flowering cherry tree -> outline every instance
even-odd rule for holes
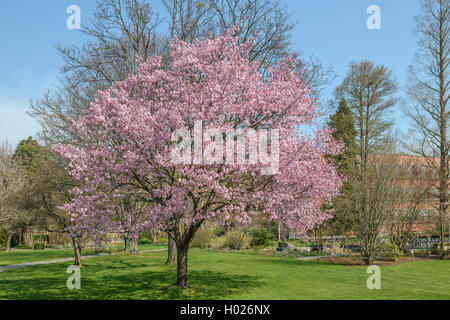
[[[59,145],[54,149],[69,160],[68,170],[83,186],[73,190],[74,200],[64,207],[83,228],[110,230],[118,225],[111,222],[117,209],[115,205],[130,196],[139,203],[139,219],[134,222],[141,228],[155,228],[167,232],[177,244],[177,286],[187,288],[187,260],[190,241],[204,221],[213,218],[249,223],[253,218],[263,216],[271,220],[281,222],[299,233],[304,233],[329,218],[329,213],[321,210],[322,205],[336,195],[341,185],[341,180],[329,156],[341,153],[341,146],[333,140],[328,129],[317,129],[309,136],[302,134],[299,128],[306,125],[314,127],[317,103],[303,79],[301,72],[296,71],[293,58],[288,57],[263,75],[258,72],[258,63],[249,61],[248,55],[253,43],[238,44],[234,29],[218,37],[190,43],[173,40],[171,54],[172,62],[170,68],[161,67],[161,57],[155,56],[141,62],[136,74],[116,84],[107,91],[100,92],[85,114],[74,122],[73,128],[84,141],[83,147]],[[230,150],[234,157],[240,152],[234,145],[229,149],[216,148],[220,137],[232,131],[263,130],[278,132],[269,138],[259,132],[258,141],[267,141],[267,152],[277,149],[277,172],[267,175],[267,161],[251,161],[250,146],[244,149],[245,163],[222,161]],[[192,146],[184,143],[192,138],[175,134],[181,129],[191,132],[200,120],[204,131],[199,144]],[[189,157],[200,149],[202,157],[189,163],[174,162],[174,150],[181,145],[189,146],[181,149],[182,156]],[[262,143],[257,150],[262,159]]]

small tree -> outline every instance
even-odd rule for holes
[[[82,265],[81,259],[82,245],[83,241],[87,238],[88,233],[86,228],[74,228],[74,223],[67,212],[59,207],[72,199],[68,191],[76,186],[75,180],[64,170],[64,163],[60,157],[41,146],[41,149],[31,161],[33,165],[26,167],[26,186],[21,197],[21,203],[22,207],[32,214],[35,220],[39,221],[42,226],[49,232],[57,232],[66,233],[72,243],[74,251],[74,264],[78,266]]]
[[[361,248],[361,255],[366,265],[371,263],[380,255],[382,248],[382,242],[380,238],[383,231],[386,232],[388,223],[398,209],[398,193],[402,186],[397,183],[397,169],[398,165],[395,156],[386,154],[371,155],[367,160],[366,172],[362,176],[359,168],[355,168],[350,175],[349,178],[353,187],[351,195],[351,207],[355,210],[349,211],[349,219],[352,225],[352,229],[355,233]],[[358,162],[357,166],[362,165]]]
[[[438,178],[430,183],[435,196],[439,200],[436,206],[438,213],[438,223],[441,239],[441,249],[444,250],[445,225],[448,220],[448,211],[450,198],[449,185],[449,165],[450,135],[448,130],[450,113],[448,106],[450,82],[450,66],[449,62],[450,40],[450,0],[422,0],[422,14],[416,17],[416,28],[421,38],[418,44],[415,63],[410,67],[410,75],[408,89],[410,102],[404,109],[405,114],[412,122],[414,130],[409,133],[408,149],[415,154],[427,159],[428,164],[437,174]]]
[[[389,235],[390,241],[396,245],[402,252],[408,252],[412,246],[415,239],[415,232],[414,228],[421,222],[421,213],[426,207],[426,202],[431,194],[427,179],[421,175],[415,174],[417,167],[421,165],[412,161],[402,161],[401,155],[398,159],[398,165],[396,182],[399,186],[395,205],[396,209],[395,213],[390,220],[388,224]]]
[[[382,65],[375,65],[369,61],[364,60],[359,62],[351,62],[346,76],[336,91],[336,96],[340,99],[345,99],[352,113],[357,133],[356,141],[358,161],[349,168],[349,184],[352,194],[348,212],[353,231],[355,231],[362,247],[362,253],[366,263],[373,262],[380,248],[378,237],[393,208],[387,204],[392,203],[391,194],[385,194],[381,192],[391,192],[388,181],[392,181],[395,165],[389,157],[380,156],[376,153],[385,153],[390,143],[390,130],[392,126],[391,111],[397,100],[395,96],[397,86],[390,70]]]
[[[26,182],[24,174],[17,162],[13,160],[13,155],[11,146],[6,142],[2,142],[0,145],[0,228],[6,236],[6,251],[9,252],[11,248],[11,241],[13,236],[29,223],[30,217],[27,211],[23,209],[19,203],[19,198]]]

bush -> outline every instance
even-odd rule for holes
[[[414,253],[414,257],[421,258],[429,258],[430,254],[429,250],[423,249],[419,249],[421,250],[416,250]]]
[[[138,240],[138,244],[154,244],[160,242],[161,242],[161,237],[165,235],[165,242],[167,242],[167,234],[166,234],[162,232],[153,230],[154,231],[147,231],[140,233]]]
[[[205,226],[202,228],[198,229],[195,235],[190,244],[190,247],[205,248],[209,247],[211,245],[211,241],[215,238],[216,234],[216,227],[214,226]]]
[[[94,254],[99,254],[104,253],[109,251],[110,250],[103,245],[99,245],[101,246],[95,246],[92,250]]]
[[[390,261],[397,261],[399,257],[403,255],[402,251],[400,250],[396,244],[390,243],[384,243],[382,249],[382,257]]]
[[[266,247],[271,245],[275,239],[275,237],[272,233],[265,229],[254,229],[250,231],[251,240],[251,244],[249,244],[253,247],[257,246],[261,246]]]
[[[34,246],[34,250],[41,250],[45,249],[45,246],[42,242],[40,246],[39,243],[35,243]]]
[[[432,248],[431,246],[430,253],[433,254],[439,254],[439,248],[437,246],[433,246]]]
[[[440,255],[441,251],[441,249],[436,245],[434,246],[430,249],[430,253],[434,255]]]
[[[168,237],[166,233],[161,233],[160,237],[158,238],[157,242],[162,243],[167,243],[168,241]]]
[[[224,248],[229,248],[233,250],[240,250],[249,248],[252,238],[247,232],[238,230],[233,230],[231,231],[226,233],[224,237],[223,249]]]
[[[433,246],[430,251],[430,253],[434,255],[438,255],[440,259],[445,259],[445,258],[447,254],[447,253],[444,249],[443,251],[440,247],[434,246]]]
[[[225,239],[226,241],[225,236],[222,236],[214,238],[210,241],[210,244],[211,248],[216,249],[223,249],[224,247]]]
[[[154,241],[150,238],[144,237],[140,238],[139,237],[138,244],[141,245],[148,244],[152,244],[153,242]]]

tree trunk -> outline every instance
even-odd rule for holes
[[[150,233],[152,240],[153,243],[157,243],[159,239],[159,232],[157,231],[154,231],[150,232]]]
[[[373,261],[373,259],[369,256],[364,256],[363,259],[364,264],[367,265],[371,265]]]
[[[166,264],[170,264],[169,265],[178,263],[177,262],[177,249],[175,241],[168,235],[168,260],[167,258]]]
[[[191,240],[194,238],[196,232],[201,225],[203,221],[203,219],[196,224],[192,225],[181,234],[178,230],[174,233],[175,235],[175,239],[171,239],[176,245],[177,259],[177,280],[176,284],[180,289],[184,289],[188,288],[188,263],[187,265],[188,257],[188,252]],[[170,233],[168,238],[170,239]]]
[[[6,237],[6,247],[5,251],[8,252],[12,251],[11,250],[11,245],[12,235],[9,235],[9,233]]]
[[[369,265],[372,264],[375,259],[375,256],[373,250],[365,250],[363,249],[361,253],[362,258],[365,265]]]
[[[75,259],[74,265],[77,266],[81,267],[82,266],[81,261],[81,247],[77,240],[73,237],[72,236],[72,241],[74,249]]]
[[[124,252],[129,253],[133,253],[133,254],[138,252],[138,239],[136,238],[129,238],[125,237],[124,240],[125,243]]]
[[[188,254],[189,244],[183,244],[182,246],[178,245],[177,246],[177,281],[176,285],[181,289],[186,289],[188,286],[188,270],[187,266]]]

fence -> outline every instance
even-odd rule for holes
[[[440,236],[436,236],[434,237],[420,237],[415,240],[412,246],[412,249],[430,249],[434,246],[439,246],[441,239],[440,241]],[[445,235],[447,236],[444,236],[444,242],[449,243],[449,235]]]

